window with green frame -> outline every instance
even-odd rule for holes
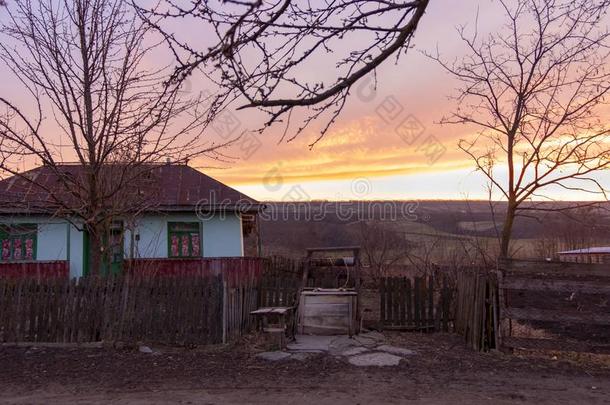
[[[197,222],[168,222],[168,257],[172,258],[181,257],[201,257],[201,249],[200,224]]]
[[[9,225],[0,225],[0,242],[1,248],[0,261],[25,261],[36,260],[37,236],[37,224],[11,224]]]

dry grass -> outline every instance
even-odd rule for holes
[[[511,325],[512,335],[515,337],[529,338],[544,339],[551,339],[558,338],[558,336],[547,331],[547,330],[535,328],[528,324],[523,323],[513,320]]]

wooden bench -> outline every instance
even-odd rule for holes
[[[283,350],[286,346],[287,337],[292,341],[294,337],[293,319],[294,317],[294,307],[263,307],[249,313],[258,318],[262,324],[262,330],[264,333],[277,334],[279,338],[279,342],[280,350]],[[259,323],[257,320],[257,326]]]

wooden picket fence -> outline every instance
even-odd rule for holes
[[[270,260],[257,257],[222,257],[224,258],[154,259],[138,259],[127,261],[126,273],[138,276],[155,277],[198,278],[221,277],[222,283],[222,306],[220,307],[222,332],[220,340],[225,343],[234,340],[251,331],[254,326],[250,312],[257,308],[258,289],[262,275],[268,269]]]
[[[258,307],[289,306],[294,306],[297,301],[297,295],[302,282],[298,277],[282,276],[271,276],[269,277],[263,277],[260,284],[258,296]]]
[[[273,256],[265,260],[265,266],[264,273],[257,287],[257,307],[291,306],[295,305],[297,301],[297,295],[302,283],[302,277],[303,265],[302,260],[288,258],[277,256]]]
[[[223,332],[222,341],[224,343],[235,340],[254,329],[254,320],[250,313],[258,308],[258,300],[260,279],[254,277],[250,277],[234,285],[224,280],[223,286],[224,296],[222,314],[222,328]]]
[[[149,341],[171,344],[201,344],[220,343],[224,337],[221,319],[223,311],[223,285],[221,277],[133,277],[115,276],[102,278],[60,279],[0,279],[0,342],[45,342],[72,343],[106,341],[124,341],[128,342]]]
[[[442,279],[442,285],[439,289],[435,287],[435,280],[433,276],[426,277],[416,277],[412,279],[405,277],[386,277],[381,280],[379,289],[380,297],[380,324],[385,329],[408,330],[425,330],[448,331],[452,317],[451,313],[452,291],[449,287],[446,279]]]
[[[71,280],[66,277],[0,277],[0,342],[28,342],[73,343],[108,341],[121,341],[130,342],[147,341],[171,344],[213,344],[234,340],[251,330],[253,324],[250,312],[257,308],[258,289],[266,262],[263,258],[239,257],[234,258],[176,259],[140,259],[129,262],[122,275],[102,277],[85,277]]]

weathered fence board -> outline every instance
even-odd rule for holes
[[[126,260],[123,265],[126,273],[131,274],[151,276],[174,276],[178,277],[193,276],[205,277],[208,276],[222,276],[230,287],[241,284],[246,279],[253,277],[261,277],[265,269],[265,259],[257,257],[224,257],[222,258],[193,258],[179,259],[175,258],[163,259],[140,259]]]
[[[485,272],[473,271],[459,274],[457,280],[456,318],[454,323],[456,332],[464,337],[468,346],[478,351],[496,348],[498,343],[498,326],[496,280],[492,275]]]
[[[610,346],[606,344],[610,338],[610,314],[606,306],[610,298],[610,266],[598,264],[568,263],[560,262],[537,262],[516,260],[500,261],[499,268],[499,289],[501,336],[501,345],[505,348],[603,353],[610,352]],[[546,332],[547,338],[533,338],[521,335],[523,325]],[[513,321],[521,323],[521,327],[515,330]]]
[[[516,276],[512,276],[503,281],[503,288],[510,289],[532,291],[541,291],[564,292],[572,293],[577,292],[595,294],[610,294],[610,285],[601,284],[597,281],[560,280],[544,278],[529,278]]]
[[[297,295],[300,285],[300,281],[298,278],[286,277],[264,277],[259,287],[258,302],[258,307],[289,306],[294,306],[297,301]]]
[[[520,320],[527,320],[551,322],[560,322],[584,324],[603,325],[610,326],[610,314],[596,313],[573,311],[569,312],[550,310],[543,310],[536,308],[508,308],[505,313],[508,318]]]
[[[608,264],[593,264],[562,262],[554,262],[527,260],[503,260],[498,263],[501,270],[532,275],[568,276],[571,277],[610,277],[610,270]]]
[[[449,309],[452,292],[445,281],[440,288],[435,289],[433,276],[427,277],[414,277],[413,282],[405,277],[387,277],[380,280],[379,290],[380,296],[380,318],[381,326],[385,329],[410,330],[423,329],[448,331],[451,318]]]
[[[37,279],[54,278],[69,278],[69,265],[68,261],[32,261],[30,262],[6,262],[0,263],[0,278],[33,278]]]
[[[558,342],[554,339],[524,338],[508,337],[503,340],[503,346],[513,349],[526,350],[558,350]],[[582,352],[600,354],[610,354],[610,345],[572,341],[563,341],[561,344],[561,351]]]

